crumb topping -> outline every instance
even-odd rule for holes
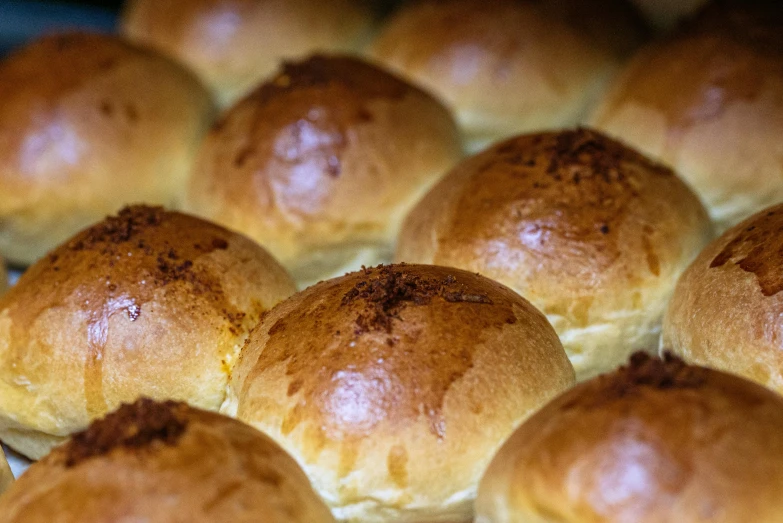
[[[87,430],[74,435],[64,448],[66,467],[73,467],[90,459],[108,454],[116,449],[139,449],[149,447],[156,443],[172,446],[177,443],[187,428],[186,404],[170,401],[161,403],[148,399],[140,399],[134,403],[122,405],[118,410],[108,415],[104,419],[93,422]]]
[[[380,265],[374,269],[363,268],[364,273],[368,276],[365,280],[360,281],[342,297],[342,305],[345,306],[360,300],[366,303],[364,310],[358,315],[356,321],[356,334],[377,331],[391,333],[393,321],[399,319],[399,314],[405,307],[427,305],[436,297],[451,303],[463,302],[481,304],[493,304],[492,300],[485,294],[471,292],[452,275],[448,275],[442,278],[426,278],[399,270],[399,266],[386,266]]]

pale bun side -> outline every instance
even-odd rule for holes
[[[368,41],[374,22],[371,11],[359,0],[131,0],[126,5],[121,24],[121,31],[132,40],[152,47],[179,60],[193,69],[214,92],[221,106],[226,107],[244,95],[268,76],[272,75],[282,61],[300,58],[316,52],[356,52]]]
[[[108,521],[153,521],[157,523],[206,523],[216,522],[335,523],[329,510],[313,490],[307,478],[295,461],[267,436],[235,420],[173,402],[159,403],[140,399],[132,405],[125,405],[66,442],[29,469],[0,500],[0,519],[5,523],[78,523]]]
[[[177,399],[205,409],[217,410],[223,401],[229,374],[248,332],[266,310],[296,291],[293,283],[279,264],[260,247],[245,237],[194,217],[153,207],[134,206],[88,228],[32,266],[0,300],[0,440],[27,457],[38,459],[64,438],[123,403],[145,395],[157,399]]]
[[[655,45],[638,54],[617,79],[591,119],[592,125],[622,140],[671,167],[693,187],[704,201],[719,231],[723,231],[756,211],[783,200],[783,143],[779,138],[783,133],[783,53],[746,40],[744,36],[705,30]]]
[[[689,361],[739,375],[783,393],[783,273],[783,244],[781,233],[783,226],[783,205],[777,205],[760,212],[729,230],[707,247],[702,252],[680,278],[665,318],[662,342],[662,346]]]
[[[14,264],[29,265],[76,232],[123,206],[135,202],[172,206],[180,202],[198,145],[212,120],[213,110],[210,94],[188,70],[170,60],[109,35],[70,33],[43,37],[10,54],[0,62],[0,244],[0,254]]]
[[[634,350],[657,351],[663,314],[678,277],[712,236],[709,218],[695,194],[670,170],[624,145],[588,128],[518,136],[504,141],[460,163],[418,203],[405,220],[396,251],[396,261],[451,266],[478,273],[512,287],[546,315],[560,337],[580,380],[620,366]]]
[[[658,523],[665,522],[778,523],[783,518],[783,397],[739,377],[701,367],[689,366],[669,356],[663,361],[636,354],[628,367],[578,385],[541,409],[515,432],[496,455],[481,482],[478,495],[476,523]]]
[[[541,313],[509,289],[489,279],[455,269],[418,265],[394,265],[361,271],[314,285],[275,307],[254,330],[233,373],[228,398],[221,412],[233,415],[270,435],[297,459],[338,518],[349,522],[471,522],[476,484],[491,456],[517,425],[550,398],[574,384],[573,371],[554,331]]]
[[[599,97],[610,78],[619,67],[620,60],[614,52],[594,41],[584,32],[555,16],[550,16],[534,2],[455,0],[448,2],[413,2],[394,15],[370,47],[370,56],[394,71],[429,90],[442,99],[454,112],[463,130],[468,150],[475,152],[491,142],[516,133],[571,126],[583,121],[590,106]]]
[[[277,75],[263,84],[225,114],[204,141],[190,184],[185,208],[253,238],[277,257],[303,287],[363,266],[390,261],[401,222],[410,208],[462,155],[458,129],[447,109],[429,95],[381,69],[360,59],[341,55],[318,55],[283,65]]]

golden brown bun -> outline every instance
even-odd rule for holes
[[[221,105],[226,106],[239,98],[276,70],[282,60],[296,59],[318,51],[356,51],[367,42],[374,21],[371,12],[362,2],[350,0],[131,0],[125,9],[121,30],[130,39],[152,47],[187,64],[211,87]]]
[[[740,377],[686,364],[670,356],[663,361],[640,354],[633,357],[629,366],[572,388],[526,421],[502,447],[480,483],[476,523],[780,523],[783,515],[783,398]]]
[[[181,198],[197,147],[208,127],[213,112],[209,94],[193,75],[169,60],[123,42],[112,36],[75,33],[41,38],[0,62],[0,232],[0,253],[16,264],[30,264],[79,230],[130,202],[173,205]]]
[[[461,157],[458,132],[447,110],[425,93],[360,60],[338,56],[315,56],[305,61],[285,65],[279,74],[230,110],[212,130],[201,151],[190,187],[188,209],[243,233],[265,246],[290,270],[297,281],[306,284],[391,259],[394,241],[403,217],[425,191]]]
[[[248,332],[266,310],[296,291],[292,281],[272,257],[249,239],[193,217],[150,207],[131,207],[85,230],[32,266],[0,301],[0,440],[30,458],[40,458],[61,440],[121,404],[142,396],[186,401],[201,408],[217,410],[223,401],[230,370]]]
[[[500,0],[489,2],[482,0],[417,1],[399,10],[373,43],[370,54],[377,60],[435,93],[454,110],[462,127],[469,150],[475,151],[492,141],[521,132],[569,126],[579,123],[620,63],[620,58],[639,43],[644,33],[637,20],[626,11],[621,1],[586,2],[573,0],[550,0],[536,1]],[[596,23],[595,12],[601,12],[600,24]]]
[[[665,30],[671,29],[676,26],[678,22],[696,13],[700,8],[709,3],[710,0],[631,0],[655,27]]]
[[[637,56],[620,76],[591,120],[594,125],[638,148],[675,169],[703,198],[719,230],[723,231],[756,211],[783,199],[783,142],[779,139],[783,132],[783,22],[779,5],[777,17],[751,13],[754,9],[738,10],[708,9],[703,20],[697,20],[677,37],[649,48]]]
[[[461,163],[425,196],[407,217],[398,244],[396,260],[450,266],[480,273],[511,287],[544,312],[560,336],[580,380],[619,366],[635,350],[657,350],[664,309],[679,275],[709,239],[711,231],[708,217],[695,195],[672,172],[619,143],[593,131],[584,129],[521,136],[505,141]]]
[[[706,248],[680,278],[666,316],[662,343],[665,347],[689,361],[741,375],[783,393],[783,293],[783,236],[783,205],[778,205],[754,215],[725,233]]]
[[[82,523],[146,521],[158,523],[211,523],[215,522],[320,523],[335,522],[328,509],[314,491],[296,462],[268,437],[235,420],[173,402],[157,403],[150,400],[141,400],[132,405],[125,405],[102,420],[97,421],[29,469],[0,501],[0,520],[4,523]]]
[[[6,459],[5,454],[0,446],[0,494],[3,494],[10,486],[14,482],[14,477]]]
[[[554,331],[543,316],[522,298],[497,282],[463,271],[434,266],[396,265],[360,271],[313,286],[275,307],[253,332],[232,375],[228,398],[223,410],[256,427],[273,437],[303,465],[314,485],[339,519],[354,522],[471,522],[476,485],[488,461],[512,430],[539,406],[574,383],[573,371]]]

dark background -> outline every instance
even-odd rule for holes
[[[37,35],[58,30],[80,28],[101,31],[110,31],[114,29],[118,13],[122,5],[123,0],[0,0],[0,56]],[[388,14],[399,0],[355,0],[370,3],[380,17]]]
[[[87,5],[100,6],[116,10],[121,4],[121,0],[109,1],[102,1],[96,0],[92,1],[88,0],[79,1],[71,0],[65,0],[60,3],[65,3]]]
[[[111,31],[114,27],[117,13],[121,5],[121,0],[110,1],[104,0],[64,1],[0,0],[0,53],[6,52],[38,34],[65,29],[84,28],[102,31]]]

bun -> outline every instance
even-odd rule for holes
[[[4,454],[1,446],[0,448],[0,494],[3,494],[10,486],[14,482],[14,477]]]
[[[705,368],[689,366],[671,356],[662,361],[638,353],[626,368],[581,384],[550,403],[522,425],[497,453],[480,484],[477,505],[477,523],[495,523],[560,521],[571,523],[672,522],[777,523],[783,516],[783,398],[741,378]]]
[[[693,22],[690,30],[639,54],[619,77],[591,120],[593,125],[623,140],[675,169],[703,198],[713,220],[721,232],[753,213],[783,199],[783,150],[779,138],[783,132],[783,36],[783,17],[778,6],[777,25],[759,13],[751,15],[750,7],[743,16],[729,16],[732,11],[708,10],[704,18]]]
[[[15,264],[30,264],[76,232],[126,204],[137,201],[171,206],[180,199],[197,147],[209,124],[213,112],[208,92],[186,70],[164,58],[107,35],[74,33],[40,38],[0,62],[0,236],[0,253]]]
[[[288,0],[284,2],[270,0],[133,0],[127,4],[121,26],[123,33],[132,40],[152,47],[187,64],[211,87],[221,105],[230,105],[275,71],[281,61],[300,58],[314,52],[333,51],[357,51],[368,39],[374,22],[371,11],[361,2],[350,0]]]
[[[264,250],[246,238],[196,218],[158,208],[133,206],[83,231],[30,268],[10,291],[0,298],[0,440],[29,458],[38,459],[63,439],[120,405],[141,396],[183,400],[201,408],[217,410],[224,400],[226,384],[235,359],[249,331],[264,312],[296,290],[284,270]]]
[[[458,132],[447,110],[423,92],[361,60],[339,56],[314,56],[302,62],[285,64],[279,74],[232,108],[210,133],[201,151],[189,191],[188,209],[249,236],[270,250],[291,272],[297,281],[304,285],[374,263],[390,260],[401,220],[422,194],[461,157]]]
[[[411,2],[394,15],[371,46],[370,55],[393,70],[435,93],[454,111],[462,127],[469,151],[477,151],[493,141],[518,133],[570,126],[579,123],[619,66],[621,59],[643,39],[645,33],[642,23],[619,1],[582,2],[571,0],[528,1],[500,0],[489,2],[478,0],[431,1]],[[606,25],[612,25],[612,31],[606,31]],[[595,22],[598,11],[600,24]]]
[[[399,240],[396,260],[457,267],[492,278],[514,289],[547,315],[558,333],[580,380],[617,367],[635,350],[657,350],[662,317],[678,276],[710,238],[711,230],[707,215],[695,195],[668,169],[653,162],[633,150],[592,130],[581,129],[521,136],[502,142],[458,165],[420,201],[406,219]]]
[[[333,523],[334,519],[294,460],[269,438],[240,422],[174,402],[156,403],[149,400],[140,400],[132,405],[125,405],[80,433],[30,468],[0,501],[0,512],[4,523],[77,523],[105,521],[153,521],[157,523],[234,521],[239,522],[261,521],[279,523]]]
[[[463,271],[433,266],[399,265],[367,269],[312,286],[274,308],[253,332],[232,375],[228,399],[223,410],[269,434],[298,460],[339,520],[354,522],[430,521],[471,522],[476,485],[489,459],[512,430],[541,404],[573,384],[573,371],[554,332],[543,316],[521,297],[494,281]]]
[[[783,393],[783,341],[778,334],[783,326],[783,277],[781,271],[783,252],[780,231],[783,226],[783,205],[777,205],[754,215],[725,233],[706,248],[683,274],[678,283],[664,322],[663,346],[689,361],[740,375]]]

